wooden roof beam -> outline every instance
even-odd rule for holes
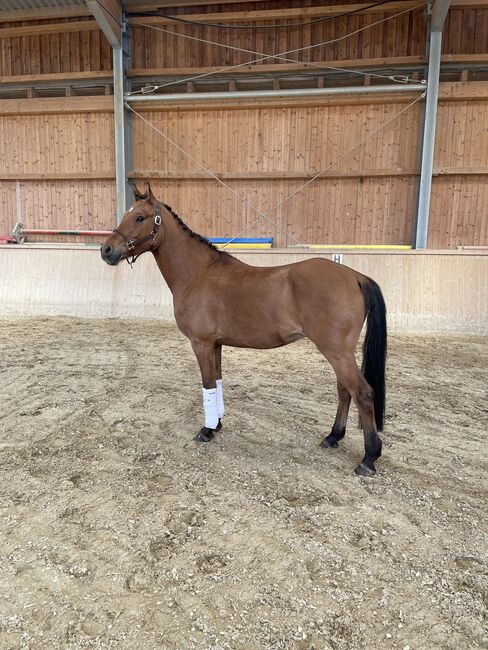
[[[119,0],[103,0],[103,3],[99,0],[85,0],[87,7],[91,12],[110,44],[113,48],[120,47],[122,39],[121,33],[122,15],[122,8]]]
[[[56,23],[50,24],[32,25],[16,27],[9,27],[0,29],[0,39],[5,38],[40,35],[44,34],[63,33],[90,31],[99,30],[99,26],[95,20],[85,20],[84,21]]]
[[[344,5],[308,7],[282,9],[243,11],[178,15],[178,17],[195,22],[210,23],[229,23],[284,20],[292,19],[305,20],[317,17],[335,16],[352,11],[364,9],[364,13],[393,13],[416,7],[420,4],[414,0],[401,0],[379,7],[373,7],[368,3]],[[154,25],[166,24],[179,25],[176,21],[164,16],[154,16],[150,17],[129,18],[129,23],[134,24],[140,23]]]
[[[33,9],[10,10],[0,11],[0,22],[35,21],[49,19],[60,19],[65,18],[90,16],[91,12],[83,5],[68,5],[59,7],[48,7]]]

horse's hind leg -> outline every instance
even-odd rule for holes
[[[339,442],[345,435],[348,415],[351,399],[351,395],[338,379],[337,382],[337,387],[339,402],[335,420],[330,434],[323,439],[320,446],[325,447],[338,447]]]
[[[338,381],[349,393],[357,406],[363,430],[365,450],[365,456],[355,470],[358,475],[369,476],[375,474],[375,461],[381,456],[382,442],[377,432],[374,411],[373,391],[357,366],[354,357],[351,357],[333,359],[329,358],[337,377]]]

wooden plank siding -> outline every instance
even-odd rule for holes
[[[223,175],[229,184],[262,211],[266,211],[409,103],[404,96],[381,104],[372,97],[358,96],[354,102],[345,98],[341,104],[310,104],[301,100],[287,106],[253,105],[197,108],[176,107],[137,109],[206,166]],[[73,97],[61,99],[0,100],[0,192],[3,208],[0,218],[0,234],[8,234],[19,217],[29,227],[108,229],[114,227],[114,164],[112,98]],[[339,244],[408,244],[412,242],[418,182],[421,105],[417,105],[381,131],[270,217],[299,241],[306,243]],[[488,244],[488,82],[441,84],[429,241],[430,248],[454,248],[458,245]],[[156,195],[169,204],[197,231],[208,236],[234,236],[259,216],[212,179],[206,178],[199,168],[133,116],[134,162],[131,177],[152,177]],[[273,236],[277,246],[295,243],[265,221],[251,230],[249,236]]]
[[[3,23],[0,27],[0,76],[43,74],[64,72],[93,71],[110,71],[112,67],[112,55],[110,46],[96,25],[92,25],[93,29],[86,31],[77,31],[64,33],[42,34],[8,37],[2,36],[2,31],[11,28],[24,27],[28,29],[35,25],[41,25],[55,23],[63,24],[73,22],[79,23],[81,19],[73,18],[56,21],[42,21],[15,23]],[[84,21],[94,22],[85,17]]]
[[[145,116],[207,167],[216,172],[238,171],[252,175],[252,179],[240,178],[225,181],[235,190],[264,213],[333,161],[401,109],[405,103],[385,105],[311,106],[248,108],[229,110],[146,112]],[[378,134],[334,167],[334,177],[320,179],[291,200],[271,218],[298,240],[305,242],[364,243],[411,243],[416,179],[401,171],[416,169],[420,107],[414,108],[400,121]],[[192,226],[210,236],[232,236],[255,220],[258,214],[212,180],[198,179],[177,180],[155,178],[154,186]],[[154,134],[141,120],[133,119],[134,169],[163,170],[167,173],[200,171],[198,167],[170,144]],[[273,236],[278,247],[294,243],[264,220],[252,233],[256,236]],[[268,178],[274,172],[298,172],[306,177],[301,179]],[[385,178],[361,177],[363,169],[374,172],[389,170]],[[353,174],[356,178],[337,178],[340,173]],[[263,173],[261,181],[255,177]]]
[[[352,99],[306,100],[212,106],[201,104],[137,109],[207,166],[225,176],[229,184],[264,212],[406,105],[410,98],[360,96]],[[3,200],[0,216],[0,234],[8,233],[19,218],[31,227],[110,229],[114,223],[113,97],[69,97],[56,99],[0,100],[0,196]],[[405,244],[412,243],[418,184],[421,105],[417,105],[302,192],[270,217],[297,239],[306,243]],[[461,98],[441,95],[428,246],[438,248],[488,243],[488,82],[469,83],[470,88],[484,88],[484,94]],[[132,176],[153,176],[155,191],[198,231],[209,236],[233,236],[258,216],[214,181],[194,175],[199,169],[133,116],[134,155]],[[84,12],[61,19],[0,23],[0,82],[30,83],[26,75],[37,75],[52,83],[50,75],[101,74],[112,70],[112,53],[108,41],[96,27],[77,32],[27,33],[33,28],[57,22],[62,25],[91,20]],[[303,18],[275,19],[283,28],[249,30],[169,24],[162,28],[266,53],[281,52],[336,39],[391,15],[391,7],[374,13],[336,18],[294,28]],[[399,57],[425,57],[426,41],[425,7],[357,33],[346,39],[289,56],[307,62],[399,61]],[[257,57],[251,54],[224,49],[137,26],[132,26],[132,69],[139,71],[211,68],[240,64]],[[488,10],[457,5],[449,10],[443,38],[443,55],[487,56]],[[274,0],[265,3],[243,2],[174,7],[166,6],[162,13],[180,15],[216,13],[223,22],[226,12],[310,8],[314,14],[323,0]],[[263,220],[249,235],[272,235],[279,247],[294,243]],[[277,72],[287,64],[272,59],[257,65],[256,70]],[[358,0],[329,0],[328,5],[354,5]],[[460,85],[445,83],[441,87],[457,89]],[[323,84],[333,83],[324,71]],[[270,22],[254,22],[259,27]]]
[[[74,229],[109,229],[113,227],[115,211],[113,125],[113,116],[111,112],[90,112],[90,98],[73,98],[78,105],[78,112],[61,112],[18,115],[5,113],[0,120],[0,193],[3,208],[0,218],[0,234],[9,233],[17,220],[33,228]],[[43,107],[52,100],[34,100],[30,101]],[[15,100],[0,101],[0,108],[4,104]],[[39,237],[38,240],[53,240],[48,237]],[[83,241],[83,238],[72,238],[73,241]],[[79,111],[84,104],[85,111]]]

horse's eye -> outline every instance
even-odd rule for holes
[[[138,217],[137,215],[136,221],[142,221],[144,220],[144,216],[140,215]]]

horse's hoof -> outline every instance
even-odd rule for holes
[[[339,445],[337,440],[328,436],[324,438],[320,444],[320,447],[327,448],[337,448]]]
[[[358,475],[366,477],[371,477],[375,475],[376,474],[376,470],[374,468],[372,469],[368,467],[361,463],[356,467],[355,472]]]
[[[204,426],[194,438],[195,441],[202,442],[209,442],[214,438],[214,434],[212,429],[205,427]]]

